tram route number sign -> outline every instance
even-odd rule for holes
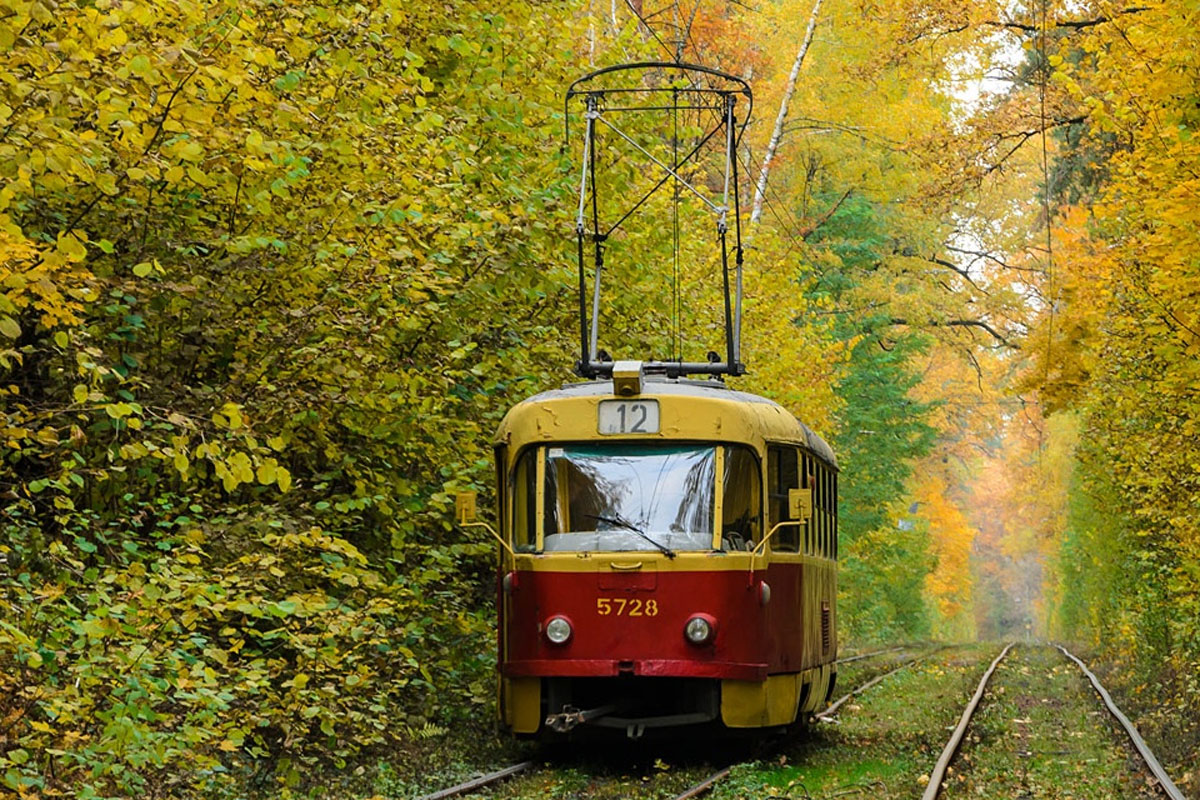
[[[659,433],[660,426],[659,403],[655,400],[610,400],[600,402],[598,414],[598,433],[602,435],[643,434]]]

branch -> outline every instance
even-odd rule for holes
[[[1105,16],[1084,20],[1056,20],[1046,29],[1050,30],[1064,28],[1079,30],[1111,22],[1114,17],[1138,13],[1149,10],[1149,7],[1131,7],[1118,11],[1114,16]],[[984,25],[1033,33],[1038,33],[1042,29],[1037,25],[1013,22],[983,21]]]
[[[952,252],[968,255],[973,257],[971,263],[973,264],[979,260],[984,259],[992,262],[1003,269],[1021,272],[1028,272],[1038,274],[1045,274],[1045,270],[1039,268],[1029,267],[1024,267],[1008,263],[1003,260],[989,251],[966,249],[957,247],[950,245],[944,245],[945,249]]]
[[[1011,342],[988,323],[980,320],[949,320],[942,322],[932,320],[924,324],[929,327],[968,327],[982,329],[999,342],[1001,346],[1013,349],[1020,349],[1018,345]],[[890,325],[914,325],[909,320],[902,318],[891,318]]]
[[[934,256],[925,257],[926,261],[949,269],[956,273],[966,280],[977,290],[986,295],[991,295],[988,291],[976,283],[967,270],[945,259]]]
[[[853,191],[853,187],[845,191],[841,197],[825,212],[818,218],[804,227],[799,232],[800,239],[805,239],[832,217],[843,204]]]

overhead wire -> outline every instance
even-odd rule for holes
[[[781,259],[785,259],[798,249],[804,242],[799,221],[781,197],[776,187],[771,183],[769,173],[765,183],[764,202],[782,232],[790,242]],[[678,220],[676,214],[675,223],[675,272],[673,279],[676,306],[673,311],[679,321],[676,334],[678,345],[677,349],[678,359],[682,359],[682,298],[679,291],[678,260]],[[679,62],[679,54],[664,41],[630,0],[624,0],[626,6],[659,46],[675,61]],[[745,149],[746,158],[751,171],[748,175],[761,173],[761,169],[754,157],[748,144]],[[686,32],[687,38],[693,49],[697,49],[689,27]],[[692,88],[698,88],[694,79],[688,76],[688,81]],[[697,9],[703,0],[697,0]],[[786,215],[789,221],[783,220]],[[782,214],[779,205],[783,208]]]
[[[659,36],[642,15],[638,9],[632,4],[631,0],[624,0],[625,4],[638,20],[641,24],[667,53],[675,60],[675,53]]]

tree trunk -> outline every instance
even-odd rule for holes
[[[817,22],[822,0],[815,0],[804,37],[790,73],[784,92],[776,122],[764,156],[759,176],[756,185],[751,216],[751,224],[756,225],[761,217],[770,166],[782,137],[790,102],[794,92],[799,73],[812,40]]]

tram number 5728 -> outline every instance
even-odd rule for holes
[[[597,598],[597,612],[601,617],[610,615],[635,617],[646,616],[657,616],[659,611],[657,601],[653,599],[644,601],[640,599],[629,599],[617,597],[618,598]]]
[[[598,433],[602,435],[645,434],[657,433],[660,427],[658,402],[653,400],[641,400],[635,401],[615,400],[600,402],[598,414]]]

